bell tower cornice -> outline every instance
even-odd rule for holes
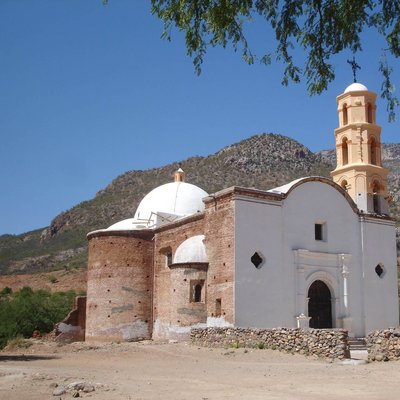
[[[372,125],[368,123],[353,123],[345,126],[339,127],[335,129],[335,136],[344,132],[351,130],[359,131],[360,130],[368,130],[369,133],[375,133],[380,135],[381,131],[381,127],[378,125]]]

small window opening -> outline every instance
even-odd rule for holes
[[[220,317],[222,313],[222,302],[221,298],[217,298],[219,299],[216,299],[215,308],[215,315],[216,317]]]
[[[384,273],[384,269],[382,265],[380,264],[379,264],[375,267],[375,271],[378,276],[378,277],[382,278]]]
[[[194,302],[196,303],[203,302],[204,300],[203,290],[204,284],[204,280],[191,280],[190,283],[190,302]]]
[[[201,302],[202,286],[203,285],[197,284],[194,289],[194,302]]]
[[[165,254],[166,260],[166,265],[169,266],[172,264],[172,252],[168,252]]]
[[[320,223],[316,223],[315,226],[315,240],[322,241],[324,240],[324,224]]]
[[[258,252],[255,252],[251,258],[251,261],[254,266],[258,269],[260,268],[263,262],[263,258],[261,256]]]
[[[165,266],[168,267],[173,263],[173,255],[171,247],[167,247],[160,249],[160,254],[164,256],[165,262]]]

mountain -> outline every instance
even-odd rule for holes
[[[318,175],[328,177],[335,163],[335,152],[331,150],[314,153],[301,144],[285,136],[274,134],[260,134],[224,148],[218,152],[206,157],[195,156],[181,162],[144,171],[129,171],[113,180],[106,188],[98,192],[92,200],[85,201],[55,217],[48,227],[18,235],[0,235],[0,274],[30,273],[64,269],[69,270],[86,266],[87,252],[86,234],[90,231],[107,227],[120,220],[132,217],[141,199],[152,189],[162,184],[172,181],[173,172],[177,169],[179,164],[186,171],[187,181],[201,187],[211,193],[233,185],[269,189],[286,183],[303,176]],[[386,166],[391,169],[390,186],[396,199],[399,195],[400,183],[400,144],[383,145],[383,158]],[[398,215],[399,211],[395,205],[392,210]]]

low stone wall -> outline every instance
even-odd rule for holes
[[[349,357],[348,342],[347,344],[348,332],[342,329],[322,330],[314,329],[306,330],[285,328],[265,329],[243,328],[207,328],[203,329],[192,329],[191,334],[191,340],[193,344],[209,347],[231,347],[262,348],[275,349],[289,353],[296,353],[306,355],[314,355],[325,358],[334,359],[343,359]]]
[[[372,332],[367,336],[366,340],[368,352],[368,357],[369,361],[379,361],[400,360],[400,328],[391,328],[389,329],[381,330]]]

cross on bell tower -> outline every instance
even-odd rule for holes
[[[354,55],[352,60],[347,60],[347,64],[348,62],[351,66],[353,73],[353,80],[355,84],[357,81],[356,72],[357,74],[357,69],[361,69],[361,66],[358,64],[357,63],[355,59],[355,57]]]

